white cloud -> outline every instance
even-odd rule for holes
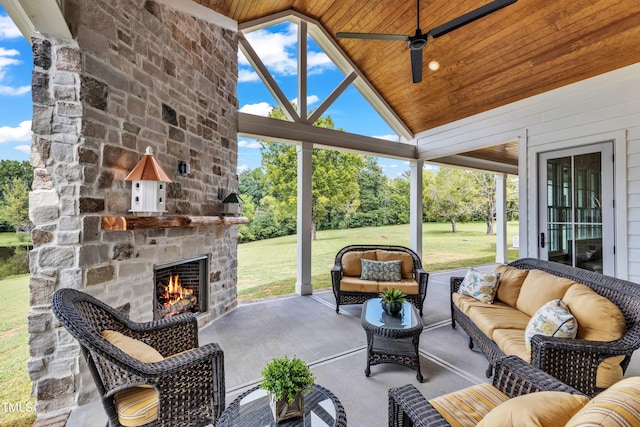
[[[244,164],[243,165],[239,165],[237,168],[237,173],[241,173],[245,171],[250,169],[250,167],[248,165]]]
[[[319,97],[316,95],[311,95],[307,96],[307,104],[308,106],[313,105],[319,102]],[[296,98],[292,99],[290,103],[297,104],[298,100],[297,96]]]
[[[6,95],[15,96],[22,95],[29,92],[32,88],[29,86],[25,86],[13,87],[6,84],[8,80],[6,76],[8,66],[17,65],[21,63],[21,61],[12,57],[20,55],[20,51],[13,49],[7,49],[0,46],[0,95]]]
[[[9,16],[0,16],[0,39],[8,39],[22,37],[22,34],[18,28]]]
[[[250,69],[239,69],[238,74],[238,81],[239,83],[250,82],[260,81],[260,79],[257,73]]]
[[[266,67],[272,74],[282,76],[291,76],[297,74],[297,49],[298,29],[296,24],[288,24],[283,31],[273,32],[268,29],[262,29],[246,34],[246,38],[260,58]],[[334,64],[324,52],[309,51],[307,60],[308,74],[319,74],[326,70],[335,68]],[[238,59],[240,67],[239,76],[241,72],[246,71],[250,66],[249,62],[240,52]]]
[[[21,141],[30,141],[32,132],[31,131],[31,120],[27,120],[20,123],[18,127],[14,127],[4,126],[0,127],[0,143],[12,142]]]
[[[241,112],[266,117],[268,116],[272,109],[272,107],[269,103],[265,102],[260,102],[255,104],[246,104],[242,106],[239,110]]]
[[[260,143],[256,140],[239,140],[238,142],[238,146],[244,148],[253,149],[257,149],[261,148],[261,147]]]
[[[388,135],[372,136],[374,138],[381,139],[389,141],[397,142],[398,140],[398,135],[394,134],[386,134]]]
[[[14,148],[17,150],[23,152],[27,154],[30,154],[31,150],[31,146],[29,145],[19,145]]]

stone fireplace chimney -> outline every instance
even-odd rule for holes
[[[30,256],[31,311],[29,315],[30,349],[29,370],[39,419],[63,417],[74,407],[96,397],[95,387],[80,355],[79,346],[57,322],[50,309],[51,294],[58,288],[71,287],[87,292],[115,307],[127,307],[133,321],[148,321],[154,319],[154,265],[206,255],[207,309],[199,315],[199,323],[204,325],[236,305],[237,261],[237,226],[212,222],[196,227],[153,227],[140,230],[106,230],[101,226],[103,217],[128,215],[132,185],[124,180],[149,145],[173,181],[166,186],[167,216],[217,216],[222,208],[222,195],[237,191],[237,98],[237,44],[234,30],[153,1],[135,0],[72,0],[65,2],[66,19],[74,40],[59,40],[39,36],[33,40],[34,61],[33,84],[33,138],[31,162],[36,169],[29,214],[36,227],[33,233],[34,248]],[[190,165],[189,173],[176,174],[179,161]]]

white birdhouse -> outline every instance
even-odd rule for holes
[[[237,193],[230,193],[223,201],[223,211],[222,213],[226,216],[240,216],[242,213],[242,208],[243,202]]]
[[[147,147],[146,153],[125,179],[127,181],[132,181],[131,204],[131,208],[130,212],[137,216],[161,216],[166,210],[166,191],[167,183],[172,182],[155,158],[151,147]]]

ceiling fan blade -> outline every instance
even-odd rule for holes
[[[422,78],[422,49],[410,49],[411,59],[411,65],[412,71],[413,83],[417,83],[421,82]]]
[[[336,38],[366,39],[381,40],[403,41],[407,41],[409,36],[404,35],[388,34],[364,33],[341,32],[336,33]]]
[[[433,38],[437,38],[483,17],[516,2],[518,0],[496,0],[483,6],[465,14],[448,22],[430,30],[426,33]]]

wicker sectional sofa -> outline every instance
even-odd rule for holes
[[[489,362],[487,377],[491,376],[493,367],[498,359],[506,355],[516,355],[571,386],[590,396],[618,381],[626,370],[633,352],[640,347],[640,285],[619,279],[553,262],[529,258],[524,258],[495,269],[502,272],[493,303],[488,304],[458,292],[464,277],[451,277],[451,302],[452,328],[459,324],[470,337],[469,347],[477,346],[485,355]],[[529,351],[525,345],[525,330],[531,318],[544,303],[556,299],[563,299],[578,323],[576,339],[537,335],[531,338]]]
[[[415,252],[408,248],[402,246],[388,245],[350,245],[340,249],[335,258],[335,263],[331,271],[333,293],[336,300],[336,313],[338,313],[340,304],[361,304],[368,299],[377,297],[378,293],[390,287],[401,290],[407,294],[407,300],[416,306],[422,316],[424,300],[426,296],[429,273],[423,270],[420,258]],[[401,261],[401,281],[389,281],[367,280],[361,278],[362,270],[362,259],[377,261]]]

